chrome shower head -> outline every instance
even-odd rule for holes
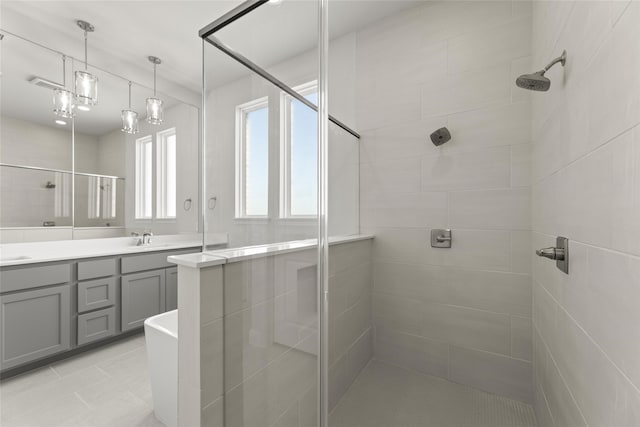
[[[521,88],[536,91],[548,91],[550,87],[551,83],[549,79],[543,76],[546,71],[542,70],[531,74],[525,74],[518,77],[516,81],[516,85]]]
[[[564,66],[566,62],[566,51],[563,51],[562,55],[550,62],[544,69],[531,74],[526,74],[519,76],[516,80],[516,85],[521,88],[536,91],[548,91],[552,82],[548,78],[543,75],[554,65],[559,62]]]

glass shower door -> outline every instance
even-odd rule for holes
[[[320,424],[319,409],[321,365],[320,341],[322,300],[319,284],[324,280],[318,262],[320,258],[318,188],[318,114],[315,109],[319,96],[317,33],[318,5],[316,1],[274,3],[246,2],[253,10],[223,27],[213,29],[203,37],[204,107],[204,154],[205,246],[207,252],[228,258],[224,266],[223,363],[223,386],[219,396],[206,396],[212,403],[222,396],[224,426],[315,426]],[[303,32],[294,32],[289,23],[294,19],[305,22]]]

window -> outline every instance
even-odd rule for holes
[[[269,117],[268,98],[266,97],[236,107],[236,218],[268,217],[269,178],[269,130],[268,121]]]
[[[136,140],[135,186],[135,219],[151,219],[153,214],[152,211],[152,150],[152,136],[146,136]]]
[[[140,220],[161,219],[176,219],[176,204],[177,192],[176,188],[177,176],[177,140],[175,127],[157,133],[155,136],[149,135],[136,140],[135,155],[135,218]]]
[[[176,136],[175,127],[158,133],[156,143],[157,147],[156,164],[157,177],[156,200],[156,217],[164,219],[176,217]]]
[[[281,96],[282,127],[281,132],[281,217],[308,217],[317,215],[317,113],[303,103],[284,92]],[[293,89],[317,106],[317,83],[314,81]]]

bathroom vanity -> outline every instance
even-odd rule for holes
[[[167,257],[198,252],[202,249],[198,240],[167,242],[144,246],[134,246],[129,239],[93,239],[85,241],[61,242],[41,242],[36,246],[40,253],[30,252],[30,256],[15,255],[16,245],[5,245],[1,248],[3,258],[0,270],[0,365],[3,377],[65,356],[69,352],[79,352],[86,346],[112,340],[116,337],[141,328],[145,319],[156,314],[177,308],[177,267],[167,262]],[[47,250],[48,245],[59,250]],[[129,246],[121,246],[124,240]],[[88,249],[93,243],[93,250]]]

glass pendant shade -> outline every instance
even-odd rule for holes
[[[75,116],[75,107],[73,94],[69,91],[65,89],[55,89],[53,99],[54,108],[53,110],[56,115],[65,118],[71,118]]]
[[[97,105],[98,99],[98,81],[97,77],[85,71],[75,71],[75,87],[76,101],[78,105],[94,106]]]
[[[121,114],[122,122],[122,131],[129,134],[135,134],[139,132],[138,123],[138,113],[134,111],[130,110],[122,110]]]
[[[156,98],[151,97],[146,99],[146,103],[147,115],[146,121],[151,124],[157,125],[162,123],[164,118],[163,101]]]

